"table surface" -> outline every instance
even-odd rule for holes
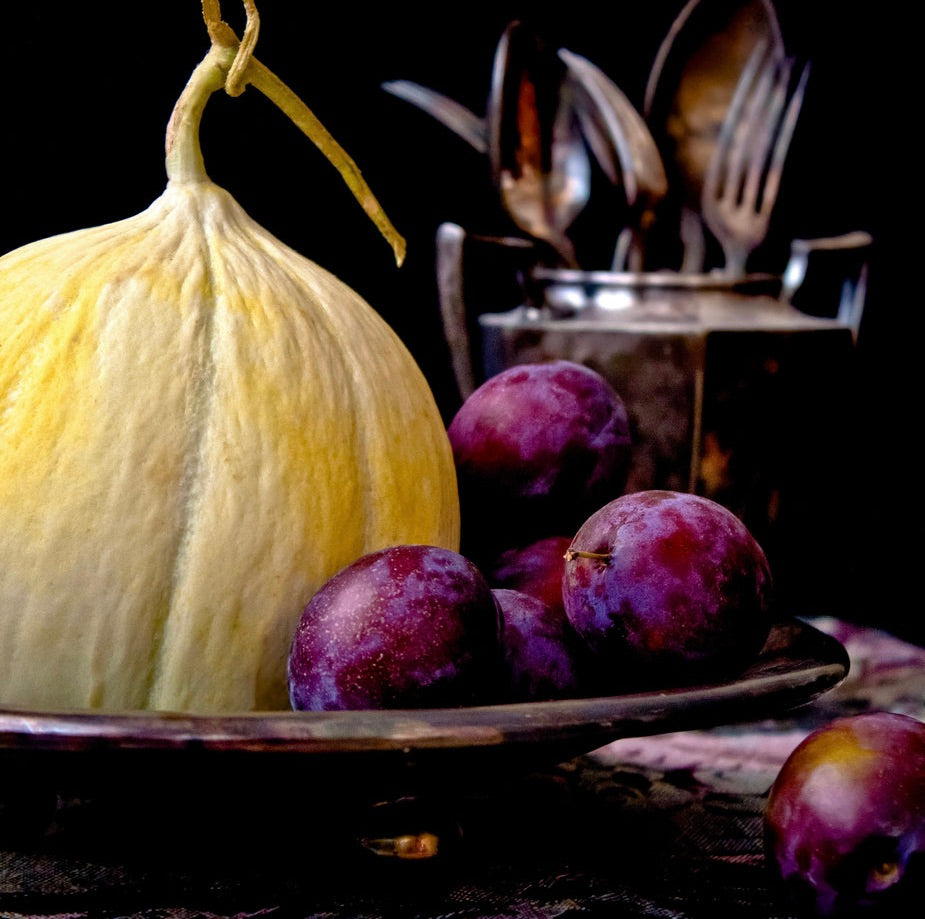
[[[751,919],[790,919],[792,912],[775,888],[761,846],[761,814],[771,782],[790,751],[810,731],[837,716],[876,709],[904,712],[925,721],[925,650],[880,631],[829,618],[813,618],[810,623],[842,641],[852,664],[846,681],[813,702],[774,720],[616,741],[598,750],[534,774],[503,778],[480,791],[449,795],[439,802],[404,801],[370,811],[362,824],[292,806],[256,813],[246,808],[246,795],[220,803],[221,818],[168,791],[182,786],[183,775],[163,775],[163,787],[88,799],[59,797],[36,833],[0,840],[0,916],[11,919],[244,919],[248,917],[351,917],[552,919],[571,916],[686,917],[742,916]],[[414,860],[374,855],[371,839],[386,836],[397,818],[409,827],[417,811],[426,813],[426,827],[439,833],[439,849],[433,858]],[[282,790],[281,800],[299,800],[298,788]],[[7,795],[7,814],[17,811],[15,797]]]

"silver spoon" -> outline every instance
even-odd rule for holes
[[[612,263],[612,270],[642,270],[645,237],[655,218],[656,209],[668,193],[668,181],[660,153],[643,118],[618,86],[601,70],[585,58],[566,49],[560,49],[559,55],[566,65],[569,77],[573,80],[588,121],[600,123],[606,133],[623,188],[629,214],[625,229],[619,234]]]
[[[574,246],[566,231],[590,199],[591,180],[590,160],[565,77],[565,69],[554,50],[548,49],[537,35],[517,20],[507,25],[496,50],[486,117],[487,145],[493,179],[505,207],[516,224],[534,238],[545,241],[555,250],[561,263],[568,268],[578,268]]]
[[[381,84],[383,89],[395,96],[411,103],[429,114],[468,143],[478,152],[483,154],[487,154],[487,145],[485,119],[479,116],[455,100],[434,90],[408,80],[391,80]]]
[[[662,41],[647,80],[643,109],[643,114],[667,161],[673,165],[673,180],[679,191],[679,232],[683,249],[682,272],[698,273],[705,270],[707,253],[701,209],[703,181],[715,148],[717,138],[743,68],[755,46],[764,40],[784,52],[780,27],[772,0],[688,0]]]

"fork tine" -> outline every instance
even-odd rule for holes
[[[805,64],[793,88],[795,60],[786,56],[780,44],[757,44],[744,67],[718,137],[703,183],[701,215],[722,248],[725,259],[725,271],[733,275],[743,274],[750,254],[765,236],[770,216],[778,193],[783,166],[802,103],[809,70]]]
[[[744,205],[750,202],[754,210],[760,214],[763,210],[763,202],[773,202],[776,192],[768,183],[772,171],[774,142],[782,126],[781,116],[787,101],[794,58],[781,58],[770,63],[763,81],[762,92],[756,102],[752,126],[742,187],[741,200]]]
[[[765,152],[769,149],[773,127],[784,104],[784,93],[779,81],[781,61],[779,55],[773,54],[765,60],[752,91],[748,98],[746,107],[735,134],[732,148],[728,156],[728,174],[724,197],[736,205],[746,200],[753,200],[758,186],[752,181],[757,163],[759,176],[763,170],[762,164],[766,159]]]
[[[784,164],[803,102],[811,64],[807,61],[802,69],[796,86],[787,105],[774,146],[766,177],[760,211],[764,213],[769,213],[775,202],[779,188]]]
[[[769,44],[765,39],[757,42],[744,66],[720,129],[714,149],[704,177],[703,186],[703,194],[711,198],[719,197],[722,168],[729,162],[729,152],[743,119],[744,112],[751,96],[755,79],[764,68],[765,58],[769,49]]]

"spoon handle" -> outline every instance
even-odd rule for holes
[[[458,102],[436,91],[408,80],[394,80],[381,83],[382,89],[397,97],[414,104],[451,130],[472,146],[476,151],[483,154],[487,152],[486,121]]]

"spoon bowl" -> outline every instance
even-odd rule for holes
[[[548,243],[560,267],[578,268],[575,248],[566,231],[590,200],[591,168],[588,150],[575,111],[565,68],[554,49],[547,47],[539,36],[520,21],[512,21],[503,32],[495,54],[486,118],[486,137],[492,177],[506,209],[515,224],[535,239]]]

